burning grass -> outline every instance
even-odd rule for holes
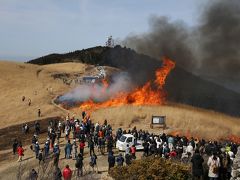
[[[84,102],[80,105],[81,110],[87,111],[91,111],[102,108],[110,107],[114,107],[131,104],[132,105],[160,105],[165,103],[166,99],[166,93],[163,88],[166,79],[171,70],[175,67],[175,63],[171,60],[167,58],[164,58],[162,67],[156,70],[155,74],[156,78],[154,81],[148,81],[143,87],[139,87],[129,93],[130,92],[120,92],[118,93],[113,97],[106,101],[97,103],[90,99],[88,101]],[[106,81],[103,81],[102,95],[109,92],[108,91],[108,85]]]

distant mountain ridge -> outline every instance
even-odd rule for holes
[[[175,69],[170,74],[167,78],[166,86],[165,88],[168,94],[168,100],[179,103],[181,103],[222,112],[234,116],[240,116],[240,94],[216,84],[202,79],[188,72],[176,65]],[[139,85],[143,85],[148,80],[154,78],[156,69],[162,66],[162,61],[137,53],[133,50],[117,46],[113,48],[99,46],[91,48],[72,52],[64,54],[52,54],[29,61],[28,63],[41,65],[48,64],[70,62],[79,62],[96,65],[102,65],[116,67],[129,72],[134,82],[138,83]]]

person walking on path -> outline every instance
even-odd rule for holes
[[[80,152],[83,156],[84,154],[84,152],[85,142],[82,140],[79,145],[80,149]]]
[[[94,152],[95,154],[94,149],[94,143],[92,139],[91,137],[88,143],[90,153],[90,157]]]
[[[15,155],[17,151],[18,143],[17,138],[16,140],[15,138],[12,146],[14,156]]]
[[[44,144],[45,157],[48,157],[50,148],[49,143],[49,141],[46,141],[45,146]]]
[[[41,111],[39,107],[38,110],[38,117],[41,117]]]
[[[70,159],[72,148],[72,143],[71,145],[70,140],[68,140],[68,142],[65,147],[65,158]]]
[[[31,106],[31,99],[29,97],[28,102],[28,106]]]
[[[39,154],[40,148],[38,141],[37,141],[35,145],[35,151],[36,159],[37,159]]]
[[[97,161],[97,157],[95,153],[94,152],[92,156],[90,156],[90,164],[89,162],[90,168],[91,166],[94,173],[95,170],[95,165],[97,169],[96,172],[98,172]]]
[[[75,166],[77,170],[77,175],[78,177],[83,175],[83,158],[82,154],[79,153],[76,159],[76,163]]]
[[[24,157],[24,148],[23,150],[22,145],[19,145],[18,150],[17,148],[18,155],[19,157],[17,162],[23,161],[22,160],[23,155]]]

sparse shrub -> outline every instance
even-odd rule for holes
[[[149,157],[150,158],[146,158],[139,160],[134,161],[130,166],[126,166],[120,167],[117,166],[111,169],[109,173],[111,177],[112,177],[117,180],[127,179],[132,180],[138,179],[139,180],[147,180],[145,179],[152,180],[158,179],[161,180],[186,180],[190,178],[190,167],[187,165],[177,162],[161,158],[157,158]]]

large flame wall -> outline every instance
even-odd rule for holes
[[[87,110],[89,111],[107,107],[113,107],[130,104],[133,105],[159,105],[163,104],[166,100],[166,93],[163,88],[166,79],[171,70],[175,67],[175,63],[171,60],[165,57],[163,61],[162,67],[156,70],[155,75],[156,76],[154,81],[148,81],[143,87],[139,87],[134,90],[131,92],[125,93],[127,92],[119,92],[118,94],[106,101],[97,103],[90,99],[88,101],[84,102],[80,105],[81,110]],[[108,93],[108,86],[106,81],[103,81],[104,87],[103,85],[102,93]]]

